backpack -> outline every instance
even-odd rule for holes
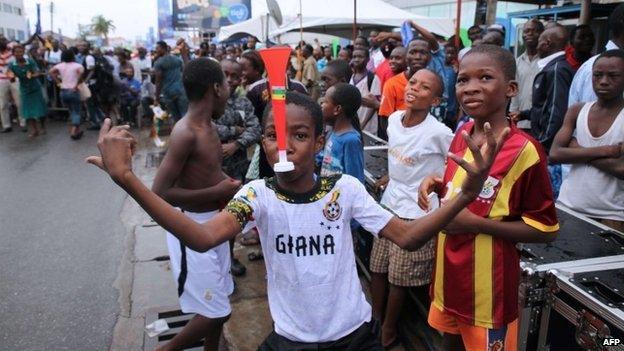
[[[369,71],[367,71],[367,84],[368,90],[370,93],[372,85],[372,84],[374,80],[375,76],[375,74]]]

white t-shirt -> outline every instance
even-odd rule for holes
[[[87,69],[90,70],[94,68],[95,66],[95,60],[94,56],[90,55],[87,55],[85,58],[85,64]]]
[[[382,51],[381,53],[381,49],[378,48],[372,51],[370,56],[373,61],[374,67],[375,69],[384,61],[385,57],[384,58]]]
[[[134,78],[139,81],[142,81],[141,70],[146,69],[151,69],[152,65],[151,58],[147,56],[143,59],[141,59],[138,57],[135,58],[130,61],[133,66],[134,72]]]
[[[368,79],[366,75],[357,84],[354,80],[354,75],[352,75],[349,84],[354,85],[360,91],[362,98],[370,93],[378,97],[382,96],[381,87],[381,83],[377,75],[374,75],[374,78],[371,83],[370,90],[368,84]],[[370,132],[377,135],[378,129],[377,113],[373,113],[372,117],[366,126],[363,130]],[[367,115],[368,116],[372,110],[372,108],[361,106],[357,112],[359,120],[362,126],[364,122]]]
[[[61,62],[52,68],[58,70],[59,74],[61,78],[61,89],[75,89],[84,70],[83,66],[78,63],[74,62]]]
[[[258,228],[267,271],[269,305],[276,333],[290,340],[298,342],[324,342],[337,340],[349,334],[371,319],[371,308],[365,297],[357,274],[350,223],[351,219],[355,219],[368,231],[375,235],[384,228],[393,216],[376,202],[357,179],[347,174],[328,177],[318,177],[316,188],[306,194],[289,194],[280,190],[274,178],[253,181],[245,185],[228,204],[226,210],[235,215],[246,231],[254,226]]]
[[[62,50],[58,49],[57,51],[49,50],[46,51],[44,55],[44,59],[49,63],[47,64],[53,65],[61,62],[61,58]]]
[[[606,173],[586,163],[572,165],[568,177],[563,180],[558,201],[568,207],[589,217],[624,221],[624,181]],[[579,113],[576,123],[575,137],[581,147],[593,147],[611,145],[624,142],[624,109],[620,112],[611,126],[602,136],[596,137],[590,134],[588,123],[588,116],[591,106],[596,102],[589,102],[584,105]]]
[[[418,188],[425,177],[432,174],[442,175],[444,171],[446,155],[454,135],[451,130],[430,114],[418,125],[407,128],[403,126],[402,121],[406,111],[396,111],[389,116],[387,132],[388,136],[388,166],[389,182],[380,202],[392,210],[397,216],[409,219],[414,219],[422,216],[426,213],[417,205],[418,197]]]

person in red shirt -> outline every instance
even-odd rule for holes
[[[567,61],[575,71],[578,70],[583,63],[592,57],[592,53],[595,42],[595,36],[590,26],[585,24],[574,27],[570,34],[570,39],[571,43],[566,46],[565,52]]]
[[[537,141],[516,127],[506,116],[507,105],[518,89],[515,79],[515,60],[509,51],[493,45],[480,45],[471,49],[460,62],[456,88],[457,96],[463,110],[475,120],[459,128],[448,152],[460,154],[466,162],[474,157],[464,140],[469,134],[473,139],[484,141],[482,125],[488,121],[495,133],[510,128],[510,132],[494,162],[493,166],[479,196],[452,220],[438,236],[431,296],[432,300],[428,320],[430,325],[444,333],[444,350],[517,350],[517,336],[519,268],[518,242],[549,242],[555,239],[559,228],[547,166],[547,157]],[[428,209],[427,195],[434,190],[447,201],[460,193],[458,187],[466,176],[455,161],[449,160],[443,178],[429,177],[422,182],[419,191],[419,205],[424,209]]]
[[[378,133],[379,137],[387,140],[387,118],[395,111],[405,109],[404,96],[405,88],[410,77],[419,70],[426,67],[431,59],[430,48],[430,44],[426,40],[418,38],[411,41],[408,46],[406,56],[407,66],[407,70],[394,76],[387,81],[382,91],[382,97],[378,114],[379,116]]]
[[[385,58],[382,62],[376,69],[375,73],[380,81],[382,91],[386,81],[395,75],[405,70],[406,66],[405,58],[406,54],[406,50],[403,46],[396,47],[394,44],[386,43],[381,47],[381,51]],[[392,58],[392,54],[397,48],[398,50],[395,55],[394,60],[398,60],[402,61],[401,67],[396,67],[396,61],[395,64],[395,68],[391,67]]]

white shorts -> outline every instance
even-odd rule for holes
[[[199,314],[208,318],[219,318],[227,316],[231,313],[229,298],[235,288],[230,271],[231,260],[228,241],[204,253],[200,253],[183,246],[179,240],[171,234],[167,232],[167,241],[170,258],[170,262],[174,280],[178,288],[179,303],[183,312]],[[199,223],[206,222],[219,212],[196,213],[184,211],[185,215]]]

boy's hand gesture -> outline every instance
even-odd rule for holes
[[[468,162],[455,154],[449,153],[449,157],[465,170],[467,175],[461,186],[461,191],[463,195],[472,201],[479,195],[482,190],[483,185],[489,174],[490,169],[501,146],[509,133],[510,130],[507,126],[497,137],[493,134],[490,124],[486,122],[483,127],[486,139],[486,143],[479,148],[474,140],[466,131],[462,131],[462,136],[465,140],[474,158],[473,162]]]
[[[429,175],[423,179],[419,187],[418,196],[418,204],[421,209],[427,212],[429,212],[431,204],[429,195],[439,186],[443,183],[442,177],[438,175]]]
[[[109,174],[112,179],[118,184],[128,172],[132,172],[132,159],[136,146],[136,141],[133,136],[129,131],[129,126],[119,126],[111,127],[111,121],[108,117],[104,122],[99,133],[99,137],[97,145],[100,152],[101,156],[91,156],[86,159],[87,162],[95,165]]]

